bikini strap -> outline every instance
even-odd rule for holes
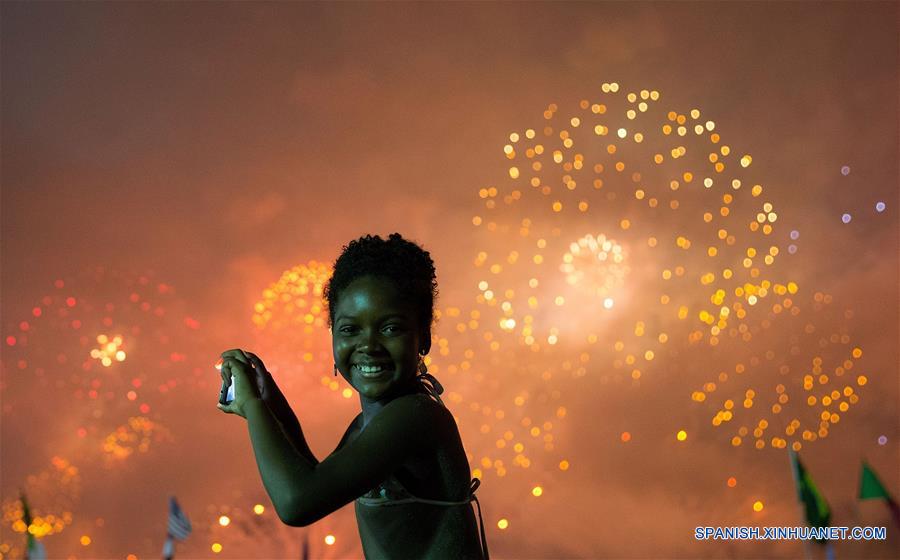
[[[444,392],[444,388],[434,376],[426,372],[424,373],[420,373],[417,377],[421,382],[427,393],[433,397],[442,405],[445,405],[439,395]]]
[[[479,478],[474,476],[470,484],[469,499],[461,503],[469,503],[474,499],[478,511],[480,536],[484,560],[489,560],[489,554],[480,504],[479,500],[475,493],[480,486],[481,482]],[[426,371],[417,375],[427,393],[433,397],[443,406],[445,406],[439,395],[444,392],[444,388],[437,379]],[[431,502],[440,505],[456,505],[446,502],[442,503],[436,502]],[[417,500],[419,501],[430,502],[427,500]]]
[[[476,477],[471,480],[470,495],[475,502],[478,510],[480,535],[484,560],[489,560],[489,555],[482,516],[480,504],[476,495],[475,492],[480,485],[480,480]]]

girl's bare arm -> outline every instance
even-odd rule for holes
[[[222,352],[222,358],[233,358],[244,364],[253,368],[256,383],[262,401],[269,407],[278,423],[291,443],[301,455],[314,464],[319,462],[309,447],[305,439],[300,423],[280,389],[263,363],[255,354],[237,349]],[[223,379],[230,383],[230,376],[223,369]]]
[[[278,426],[270,410],[262,402],[252,403],[246,408],[251,439],[260,473],[281,521],[292,526],[306,526],[330,514],[379,484],[414,454],[422,451],[439,439],[436,431],[449,429],[452,415],[425,395],[407,395],[396,399],[383,408],[360,433],[318,464],[314,464],[296,451]]]

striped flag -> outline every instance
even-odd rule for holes
[[[175,497],[171,496],[169,502],[169,511],[167,527],[167,536],[163,550],[163,556],[165,560],[171,560],[174,558],[175,540],[182,541],[188,537],[192,530],[191,524],[187,516],[179,506]]]
[[[169,503],[168,533],[178,540],[181,541],[185,540],[192,530],[191,524],[188,518],[178,505],[176,498],[172,496]]]

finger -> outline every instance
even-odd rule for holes
[[[262,398],[267,399],[271,396],[269,388],[267,387],[268,382],[271,378],[270,374],[265,369],[260,360],[256,356],[251,354],[250,358],[257,387],[259,394]]]
[[[221,371],[223,375],[223,380],[230,384],[233,373],[233,364],[234,360],[230,358],[227,358],[223,360]]]
[[[249,375],[253,375],[253,371],[255,367],[252,362],[246,358],[241,359],[234,357],[235,358],[228,357],[230,358],[225,358],[231,365],[232,369],[237,368],[243,371]]]
[[[222,374],[222,378],[225,383],[225,386],[228,387],[231,385],[233,377],[235,374],[233,366],[232,368],[232,363],[230,359],[226,359],[223,363],[222,369],[221,370]]]
[[[249,365],[232,357],[228,357],[223,360],[223,370],[227,369],[232,371],[236,369],[243,369]]]
[[[233,358],[238,360],[249,365],[249,361],[241,349],[233,349],[224,352],[220,355],[223,359],[229,357]]]
[[[230,378],[233,379],[237,376],[250,376],[250,365],[239,361],[234,358],[225,358],[224,363],[227,364]],[[227,366],[223,365],[223,369]]]
[[[229,414],[233,414],[233,412],[230,408],[230,407],[226,405],[222,405],[221,403],[217,403],[217,408],[225,413]]]
[[[248,354],[251,364],[259,373],[264,375],[269,374],[265,367],[261,360],[254,354],[248,352]]]
[[[243,356],[249,365],[255,369],[260,366],[262,366],[262,362],[257,357],[255,362],[254,359],[255,355],[245,350],[241,350]]]
[[[250,358],[251,362],[253,362],[255,366],[260,367],[264,370],[265,370],[265,368],[264,364],[260,358],[255,354],[250,352],[245,352],[246,355]]]

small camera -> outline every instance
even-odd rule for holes
[[[234,399],[234,377],[231,378],[231,383],[229,384],[223,379],[218,401],[220,404],[227,405],[231,403]],[[223,360],[220,358],[214,366],[216,370],[221,371]]]
[[[232,383],[230,385],[226,385],[226,382],[223,380],[219,398],[219,403],[225,405],[230,404],[234,399],[234,379],[232,379]]]

